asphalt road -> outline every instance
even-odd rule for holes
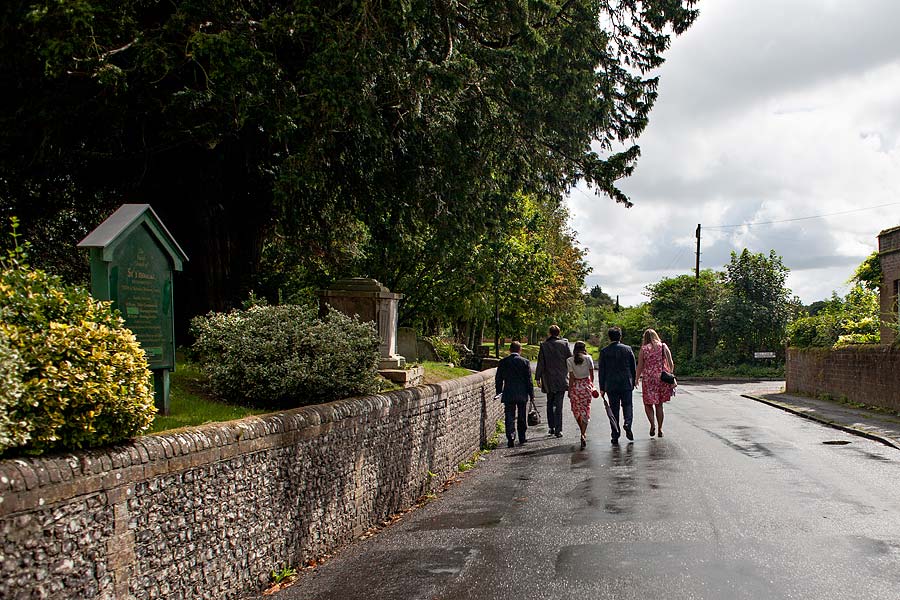
[[[682,384],[675,399],[667,406],[666,438],[651,440],[639,400],[635,417],[636,441],[612,448],[602,412],[595,410],[586,450],[579,450],[577,428],[569,412],[565,415],[563,439],[547,438],[545,425],[529,429],[529,444],[509,450],[503,446],[435,501],[372,538],[351,545],[316,571],[304,573],[298,584],[273,596],[279,600],[304,599],[661,599],[900,598],[900,451],[811,422],[741,397],[741,393],[773,391],[779,384]]]

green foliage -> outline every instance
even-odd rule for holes
[[[493,297],[476,297],[493,282],[487,241],[517,237],[503,219],[524,194],[553,209],[567,190],[582,179],[599,194],[628,204],[616,182],[633,171],[640,149],[632,143],[646,127],[656,96],[657,78],[647,75],[661,65],[672,34],[684,32],[696,18],[695,0],[524,2],[460,2],[424,0],[377,4],[370,0],[298,1],[187,0],[167,3],[100,0],[0,2],[0,81],[10,81],[0,113],[0,146],[17,150],[0,155],[0,209],[21,213],[30,231],[42,233],[41,264],[57,264],[66,258],[52,248],[67,248],[112,209],[123,195],[154,199],[154,207],[186,247],[195,276],[186,277],[179,303],[195,303],[175,314],[197,314],[213,307],[235,306],[252,286],[270,297],[299,301],[335,277],[366,273],[406,296],[403,321],[490,314]],[[518,300],[504,313],[512,325],[569,315],[579,266],[568,249],[515,258],[516,271],[533,260],[543,279],[549,255],[558,271],[572,270],[536,305]],[[83,263],[66,269],[75,276],[86,274]]]
[[[520,355],[531,361],[537,361],[540,345],[522,344]],[[503,357],[509,354],[509,350],[510,344],[506,343],[500,346],[500,355]]]
[[[27,446],[10,443],[29,453],[38,454],[53,450],[84,448],[113,443],[139,434],[149,426],[155,412],[151,382],[145,355],[134,337],[108,303],[95,301],[85,290],[63,284],[60,279],[25,265],[25,251],[16,241],[7,258],[0,260],[0,327],[11,349],[27,367],[22,371],[21,394],[7,413],[16,430],[10,442],[24,442],[24,428],[28,436]]]
[[[834,293],[831,299],[824,303],[816,314],[799,318],[788,326],[788,338],[790,345],[797,347],[823,347],[875,343],[880,342],[880,306],[877,288],[871,289],[861,281],[853,287],[843,299]],[[870,261],[871,257],[856,271],[858,272]]]
[[[22,446],[29,440],[29,425],[27,421],[21,419],[17,420],[13,415],[18,412],[23,391],[22,378],[27,366],[16,351],[10,347],[8,338],[0,327],[0,454],[8,448]]]
[[[612,308],[615,304],[615,300],[608,294],[603,291],[600,285],[595,285],[584,297],[585,305],[589,307],[607,307]]]
[[[647,287],[647,292],[650,298],[650,312],[660,325],[661,333],[672,350],[674,359],[679,363],[691,357],[693,346],[693,324],[696,317],[698,324],[698,354],[709,354],[715,350],[718,340],[715,330],[715,308],[723,293],[723,285],[719,274],[709,269],[704,269],[700,274],[699,279],[691,275],[683,275],[672,278],[665,278],[658,282]]]
[[[874,251],[858,266],[849,282],[856,284],[869,291],[874,292],[878,292],[883,282],[883,273],[878,251]]]
[[[498,419],[495,426],[495,430],[487,440],[484,450],[490,451],[495,449],[498,447],[501,437],[505,435],[505,424],[504,419]]]
[[[271,572],[271,582],[276,585],[290,580],[296,577],[297,573],[297,569],[290,566],[286,566],[279,569],[276,569]]]
[[[438,336],[424,338],[431,343],[435,351],[443,361],[458,364],[460,359],[459,353],[453,342],[442,338]]]
[[[642,303],[633,307],[624,308],[615,314],[615,319],[610,322],[610,326],[619,326],[622,330],[622,343],[636,347],[640,347],[642,334],[648,328],[655,328],[658,332],[662,331],[657,320],[653,317],[650,303]],[[601,340],[602,345],[608,342],[608,338]]]
[[[773,250],[767,255],[744,250],[739,254],[732,252],[730,263],[724,269],[722,294],[716,306],[716,320],[722,346],[735,362],[750,359],[754,351],[767,350],[779,351],[783,345],[787,325],[799,305],[798,301],[792,299],[785,283],[789,270]]]
[[[244,310],[234,310],[228,313],[213,313],[193,319],[192,325],[196,338],[194,348],[209,379],[210,389],[214,395],[229,402],[262,407],[289,407],[375,393],[381,388],[377,370],[379,339],[372,323],[364,323],[333,310],[320,320],[314,307],[294,305],[266,306],[257,305]]]
[[[746,378],[783,379],[785,375],[784,363],[780,361],[758,361],[754,363],[746,362],[735,364],[728,364],[730,361],[714,353],[708,356],[698,356],[697,360],[688,359],[676,364],[679,375],[684,376],[708,378]]]

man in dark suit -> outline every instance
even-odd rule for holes
[[[514,340],[510,345],[510,354],[499,362],[495,378],[497,394],[501,396],[505,411],[505,426],[508,443],[508,447],[513,448],[516,431],[518,431],[519,443],[523,445],[526,441],[527,419],[526,421],[527,402],[534,399],[534,390],[531,377],[530,362],[520,355],[522,345]]]
[[[633,418],[632,393],[635,386],[635,377],[636,367],[634,355],[630,346],[621,343],[621,328],[613,327],[608,330],[608,335],[611,343],[601,350],[599,362],[598,377],[598,386],[601,394],[605,393],[617,423],[619,419],[619,410],[621,405],[624,420],[624,429],[627,439],[633,440],[632,426]],[[611,442],[617,445],[620,432],[613,430]]]
[[[562,437],[562,425],[563,403],[568,384],[568,371],[566,361],[572,355],[568,340],[560,337],[560,328],[556,325],[551,325],[549,329],[549,336],[540,346],[535,375],[538,386],[547,394],[547,415],[549,434],[558,437]]]

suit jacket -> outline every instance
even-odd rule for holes
[[[620,342],[614,342],[601,349],[599,364],[598,379],[598,389],[605,391],[611,389],[633,389],[635,380],[636,370],[635,358],[631,347]]]
[[[502,399],[504,403],[524,401],[535,396],[531,377],[530,362],[518,354],[511,354],[499,362],[496,373],[495,379],[497,395],[502,393]]]
[[[541,343],[536,367],[535,378],[541,380],[543,391],[550,393],[568,390],[568,372],[566,361],[572,354],[567,340],[556,336],[551,336]]]

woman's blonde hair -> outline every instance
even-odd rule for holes
[[[642,341],[642,345],[653,344],[662,344],[661,340],[657,332],[653,328],[649,328],[644,331]]]

